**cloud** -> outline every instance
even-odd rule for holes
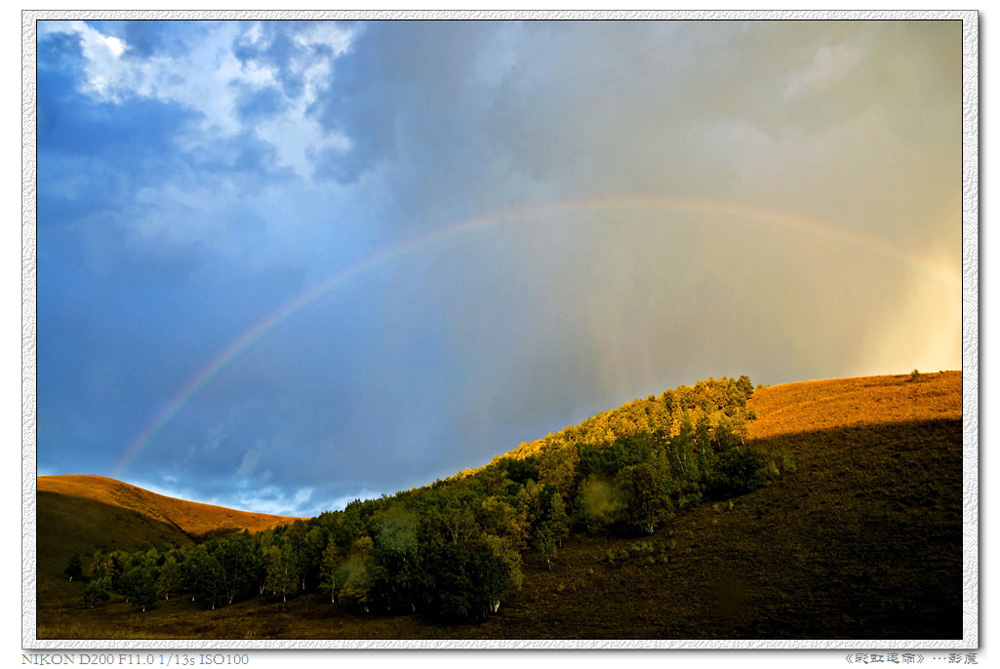
[[[261,459],[266,447],[264,440],[259,440],[252,448],[247,451],[234,475],[237,480],[246,478],[251,476],[259,466]]]
[[[314,25],[292,37],[292,26],[214,22],[209,29],[194,32],[199,40],[161,41],[154,50],[147,38],[134,57],[125,57],[129,50],[128,37],[147,37],[149,32],[122,31],[122,37],[102,33],[100,23],[69,22],[43,23],[38,36],[43,42],[55,35],[75,35],[81,46],[84,77],[82,91],[101,101],[120,104],[133,99],[150,99],[195,111],[201,118],[200,133],[190,132],[177,139],[184,150],[194,152],[210,148],[215,136],[226,138],[250,132],[273,146],[279,164],[297,170],[302,177],[311,176],[306,147],[345,147],[345,138],[335,133],[326,132],[304,116],[308,106],[327,89],[333,61],[350,47],[351,32],[336,25]]]
[[[822,91],[841,81],[857,66],[861,59],[861,55],[857,51],[846,45],[839,45],[831,47],[826,45],[819,45],[811,65],[795,73],[789,80],[783,97],[784,101],[790,101],[809,92]]]
[[[127,48],[124,41],[116,37],[103,34],[82,21],[60,22],[43,21],[38,24],[39,28],[38,33],[40,39],[53,34],[65,34],[74,35],[79,39],[80,48],[86,64],[84,69],[87,75],[85,90],[89,93],[102,97],[115,97],[115,89],[125,86],[131,77],[121,58]]]

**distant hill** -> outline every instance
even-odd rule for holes
[[[211,534],[244,529],[255,532],[294,522],[296,518],[241,511],[164,496],[111,478],[86,475],[37,476],[37,527],[39,575],[45,577],[60,577],[72,552],[80,552],[83,557],[98,549],[134,549],[146,542],[155,546],[188,546]]]

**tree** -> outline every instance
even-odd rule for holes
[[[144,613],[146,608],[154,604],[157,598],[157,580],[152,568],[146,564],[140,563],[132,567],[122,575],[119,581],[119,591],[133,606],[140,607]]]
[[[164,599],[169,600],[170,594],[178,592],[183,586],[183,576],[181,566],[174,555],[168,555],[160,569],[157,585],[158,593],[164,597]]]
[[[284,544],[270,547],[265,556],[266,574],[264,588],[271,591],[273,595],[281,595],[283,601],[287,601],[287,596],[295,592],[298,588],[299,574],[298,565],[290,546]]]
[[[469,540],[423,545],[422,562],[427,579],[424,589],[424,597],[430,613],[440,619],[448,621],[475,622],[483,620],[498,609],[502,600],[519,587],[522,579],[519,557],[506,541],[495,536],[482,534]]]
[[[208,547],[204,544],[199,544],[189,551],[183,563],[182,571],[185,589],[192,594],[192,602],[199,596],[207,601],[213,610],[223,597],[225,589],[224,580],[224,571],[217,558],[208,551]]]
[[[340,590],[342,604],[356,607],[365,613],[369,612],[369,584],[368,567],[374,548],[374,543],[370,537],[362,536],[354,542],[347,561],[338,572],[336,579],[344,585]]]
[[[753,394],[754,390],[754,386],[749,377],[745,374],[742,374],[736,382],[736,386],[743,395],[746,400],[749,400]]]
[[[734,447],[738,437],[734,434],[735,430],[734,422],[731,418],[724,414],[720,414],[714,430],[714,437],[717,450],[724,451]]]
[[[702,413],[695,424],[694,435],[694,444],[699,453],[709,451],[711,447],[710,426],[708,414]]]
[[[119,578],[131,567],[132,560],[132,556],[128,553],[121,551],[114,551],[107,553],[102,553],[99,549],[94,555],[92,566],[92,576],[97,578],[108,577],[112,590],[117,590]]]
[[[320,578],[320,590],[330,594],[331,599],[331,603],[336,603],[338,592],[343,585],[343,581],[338,579],[338,575],[341,569],[343,561],[339,550],[335,542],[331,540],[324,550],[321,561]]]
[[[489,534],[484,534],[481,539],[481,560],[484,568],[481,573],[483,594],[492,612],[496,614],[502,601],[515,592],[520,589],[523,579],[520,553],[505,539]]]
[[[663,476],[654,462],[649,461],[623,468],[616,477],[615,481],[621,493],[625,508],[624,515],[626,522],[646,534],[652,534],[659,525],[668,519],[672,511],[672,503],[668,495]]]
[[[417,563],[417,533],[415,521],[410,515],[398,509],[393,509],[382,516],[382,523],[376,536],[367,566],[368,574],[368,596],[370,603],[386,611],[416,611],[415,594],[420,576]]]
[[[552,495],[546,519],[548,525],[557,544],[561,547],[563,539],[569,534],[571,527],[571,520],[567,512],[565,504],[561,495],[557,492]]]
[[[546,562],[547,566],[551,571],[551,559],[555,556],[556,550],[556,541],[551,530],[546,522],[541,522],[535,530],[532,540],[532,548],[541,555]]]
[[[539,481],[539,468],[533,455],[525,458],[516,458],[510,457],[501,459],[508,478],[520,484],[524,484],[529,480]]]
[[[575,495],[576,471],[579,455],[575,447],[558,444],[552,444],[542,448],[537,457],[540,478],[539,482],[545,485],[554,485],[565,499],[570,499]]]
[[[710,473],[710,490],[713,495],[724,498],[749,492],[764,485],[765,480],[761,472],[766,463],[765,457],[759,452],[751,448],[741,450],[735,448],[719,453],[717,461],[713,464]]]
[[[623,508],[620,492],[615,485],[601,477],[593,475],[581,481],[577,498],[577,511],[581,520],[590,531],[600,530],[604,527],[617,521]]]
[[[111,585],[110,578],[106,577],[100,577],[96,578],[92,578],[84,589],[82,597],[83,603],[93,609],[96,601],[109,601],[111,592]]]
[[[515,547],[522,548],[526,546],[528,530],[527,517],[526,512],[516,510],[506,502],[491,495],[482,500],[480,509],[476,513],[476,520],[483,531],[509,540]]]
[[[685,412],[682,417],[678,434],[670,439],[667,451],[672,477],[681,480],[697,480],[699,476],[699,467],[694,452],[693,422],[689,414]]]
[[[256,553],[252,542],[248,534],[240,534],[220,541],[214,553],[222,570],[222,590],[229,604],[232,604],[235,598],[251,591],[254,585],[254,580],[256,565]]]
[[[220,602],[221,602],[225,592],[225,572],[218,560],[214,555],[208,554],[203,561],[202,567],[201,584],[204,598],[208,601],[213,611]]]
[[[70,582],[75,578],[79,578],[83,574],[82,560],[79,552],[74,552],[70,558],[67,566],[64,571],[64,574],[68,576]]]

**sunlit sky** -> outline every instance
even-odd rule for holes
[[[863,22],[64,22],[37,24],[37,465],[39,474],[87,473],[111,476],[176,496],[258,511],[309,516],[366,497],[424,485],[627,401],[712,376],[748,374],[757,384],[962,368],[961,24],[955,21]]]

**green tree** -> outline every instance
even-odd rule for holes
[[[682,416],[678,434],[669,440],[669,445],[667,449],[669,463],[672,477],[683,481],[700,479],[698,463],[694,451],[694,426],[690,414],[686,413]]]
[[[108,577],[112,590],[118,590],[118,579],[131,567],[132,557],[130,554],[123,551],[113,551],[108,553],[104,553],[99,550],[94,555],[92,566],[92,576],[97,578]]]
[[[575,495],[576,479],[576,470],[579,459],[579,454],[576,448],[571,445],[552,444],[542,448],[537,457],[539,473],[539,482],[545,485],[553,485],[564,499],[570,499]]]
[[[536,528],[533,535],[531,544],[533,549],[544,559],[549,570],[552,570],[551,560],[555,555],[557,550],[556,541],[551,530],[547,522],[542,522]]]
[[[225,573],[217,558],[209,552],[208,547],[204,544],[200,544],[189,550],[186,554],[182,569],[185,590],[192,594],[192,602],[199,596],[214,610],[217,604],[221,602],[225,592]]]
[[[153,605],[157,598],[156,575],[150,566],[141,562],[132,567],[119,578],[119,590],[129,603],[145,612],[146,608]]]
[[[546,516],[546,520],[554,539],[561,548],[564,537],[569,535],[571,527],[571,520],[562,497],[557,491],[552,496]]]
[[[672,510],[672,504],[665,485],[663,474],[653,461],[649,461],[623,468],[619,473],[615,480],[624,502],[624,520],[631,526],[646,534],[652,534],[658,526],[668,519]]]
[[[390,510],[381,516],[381,525],[375,538],[367,566],[368,576],[369,604],[386,611],[415,611],[417,586],[422,575],[418,567],[418,554],[417,527],[413,518],[403,510],[397,508]]]
[[[734,421],[728,415],[722,414],[718,416],[714,432],[714,439],[717,450],[724,451],[736,446],[738,437],[735,433]]]
[[[220,603],[225,595],[225,572],[222,566],[214,555],[208,554],[204,560],[202,565],[201,584],[203,592],[203,598],[207,600],[212,610]]]
[[[110,578],[105,576],[90,579],[83,591],[82,600],[84,604],[94,608],[96,601],[109,601],[111,592],[111,585]]]
[[[165,558],[164,562],[159,571],[159,577],[157,581],[157,587],[158,593],[168,601],[171,593],[179,592],[183,585],[183,576],[181,566],[174,555],[170,555]]]
[[[483,594],[490,610],[494,613],[498,611],[502,601],[521,588],[523,577],[520,553],[505,539],[489,534],[484,534],[481,539],[481,546],[483,569],[481,573]]]
[[[430,614],[442,620],[457,622],[479,622],[497,610],[504,598],[519,587],[522,579],[519,557],[508,543],[495,535],[481,535],[467,540],[423,545],[422,563],[427,576],[423,598]]]
[[[365,613],[369,612],[370,597],[369,599],[370,584],[368,573],[368,568],[374,548],[374,543],[370,537],[362,536],[354,542],[347,561],[343,564],[336,578],[344,584],[340,590],[341,602],[348,606],[355,607]]]
[[[535,456],[530,456],[524,458],[506,457],[501,460],[505,471],[508,478],[522,485],[529,480],[538,481],[540,476]]]
[[[320,590],[325,593],[329,593],[331,598],[331,603],[336,603],[339,590],[343,585],[343,581],[338,579],[338,575],[341,570],[344,561],[335,542],[331,540],[325,548],[323,554],[321,561],[320,580]]]
[[[521,548],[526,546],[529,529],[526,512],[516,510],[508,503],[492,495],[484,498],[479,509],[476,513],[476,521],[483,531],[509,540],[514,546]]]
[[[585,524],[589,531],[597,531],[617,521],[623,509],[623,504],[620,492],[614,484],[599,476],[591,475],[580,483],[577,499],[577,509],[581,522]]]
[[[740,450],[735,448],[720,453],[716,462],[712,465],[709,482],[710,490],[714,496],[723,498],[746,493],[764,485],[765,479],[761,472],[766,463],[765,457],[759,452],[751,448]]]
[[[699,453],[708,452],[711,448],[710,420],[707,414],[702,413],[698,418],[695,424],[694,435],[694,446]]]
[[[67,566],[64,571],[64,574],[68,576],[70,582],[75,578],[79,578],[83,574],[82,560],[79,552],[74,552],[70,558]]]
[[[265,589],[271,591],[272,595],[281,595],[283,601],[287,601],[287,596],[296,592],[299,581],[299,567],[298,562],[290,547],[286,544],[271,546],[265,555],[266,574],[265,579]]]
[[[222,571],[222,585],[223,593],[230,605],[235,598],[249,593],[254,586],[257,558],[254,545],[248,534],[241,534],[221,540],[213,554],[218,561]]]

